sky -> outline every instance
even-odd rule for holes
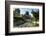
[[[38,10],[40,9],[31,8],[19,8],[20,10],[20,14],[23,14],[23,16],[26,12],[27,10],[29,13],[29,15],[33,15],[31,14],[32,10],[33,9],[33,11],[40,11]],[[17,9],[18,8],[14,8],[13,10]]]
[[[29,13],[30,16],[31,14],[32,8],[19,8],[20,10],[20,14],[23,14],[24,15],[27,10]],[[32,9],[35,11],[40,11],[37,9]]]

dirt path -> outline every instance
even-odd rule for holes
[[[20,27],[33,27],[35,25],[29,22],[27,22],[25,23],[24,24],[19,26]]]

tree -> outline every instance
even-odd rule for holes
[[[36,21],[36,23],[39,19],[39,11],[35,11],[37,12],[33,11],[33,8],[31,13],[33,14],[33,15]]]
[[[20,9],[18,8],[14,10],[16,11],[14,12],[20,13]]]
[[[20,13],[20,9],[18,8],[13,11],[14,12],[14,16],[18,13]]]
[[[14,22],[17,20],[15,16],[21,15],[20,14],[20,9],[18,8],[14,10],[13,13]]]
[[[25,15],[29,15],[29,13],[30,12],[26,11]]]
[[[39,18],[39,11],[36,11],[36,12],[32,10],[32,12],[31,12],[36,19],[38,20]]]

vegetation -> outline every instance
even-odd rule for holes
[[[14,13],[13,12],[14,16],[19,13],[20,13],[20,9],[18,8],[13,11]]]
[[[39,11],[36,11],[36,12],[32,10],[32,12],[31,13],[33,14],[33,18],[32,19],[35,20],[36,22],[35,24],[37,25],[37,21],[39,21]],[[33,19],[34,18],[34,19]]]
[[[39,18],[39,11],[36,11],[36,12],[32,10],[32,12],[31,12],[35,18],[36,20],[36,22]]]
[[[22,18],[24,17],[17,17],[20,16],[20,9],[16,8],[18,9],[16,9],[12,12],[15,12],[13,13],[14,15],[13,19],[14,17],[14,26],[18,26],[25,23],[26,21]]]
[[[30,12],[26,11],[25,15],[29,15],[29,13]]]
[[[33,27],[39,26],[39,24],[37,24],[37,21],[39,21],[39,11],[36,11],[36,12],[32,10],[32,12],[31,12],[33,14],[33,17],[32,17],[29,15],[29,11],[26,11],[24,15],[22,15],[22,17],[17,17],[20,16],[21,14],[20,14],[20,9],[18,8],[13,11],[14,13],[13,13],[14,17],[13,18],[15,19],[13,21],[14,21],[14,25],[16,27],[20,26],[21,25],[26,27],[28,26],[29,27],[30,26],[31,27],[32,26]],[[33,22],[36,21],[35,26]],[[27,18],[29,19],[27,20]],[[30,20],[28,21],[28,20]],[[27,16],[26,16],[27,15]],[[26,20],[27,20],[27,21]],[[30,21],[31,20],[31,21]]]
[[[18,26],[23,24],[27,21],[23,21],[25,20],[21,17],[14,17],[14,26]]]

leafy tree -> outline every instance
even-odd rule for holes
[[[38,20],[39,18],[39,11],[36,11],[36,12],[32,10],[32,12],[31,12],[36,19]]]
[[[33,11],[33,8],[31,13],[33,14],[33,15],[37,23],[37,20],[39,20],[39,11],[35,11],[37,12]]]
[[[20,15],[17,13],[20,13],[20,9],[18,8],[14,10],[13,13],[14,22],[14,24],[17,19],[14,17]]]
[[[14,15],[18,13],[20,13],[20,9],[18,8],[13,11],[14,13]]]
[[[16,12],[20,13],[20,9],[18,8],[14,10],[16,11],[14,12]]]
[[[29,13],[30,12],[26,11],[25,15],[29,15]]]

